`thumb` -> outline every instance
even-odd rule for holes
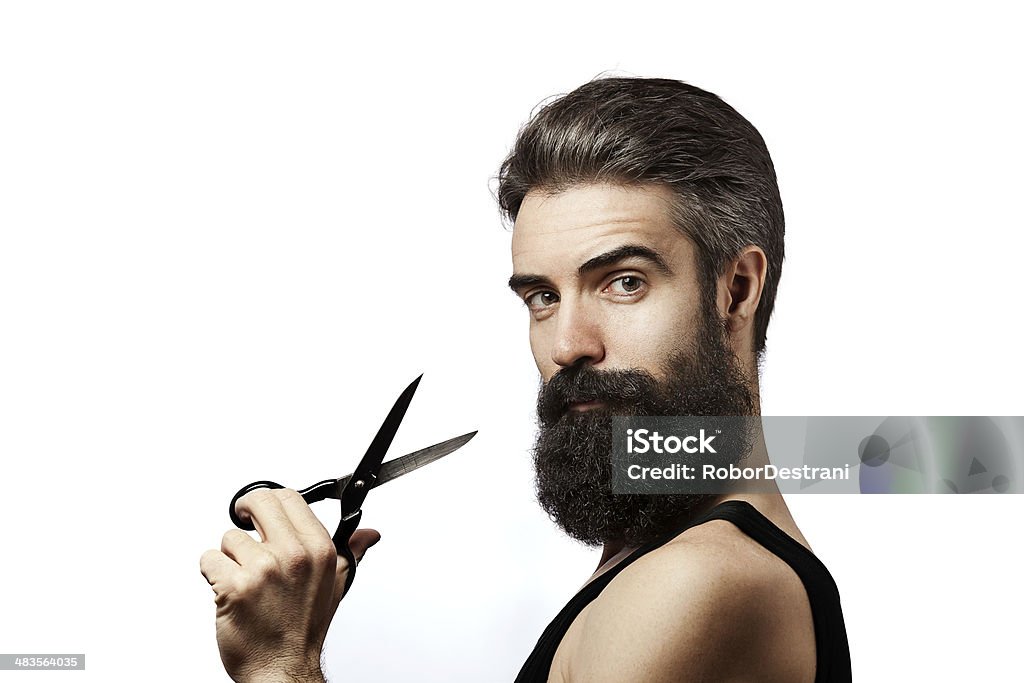
[[[373,529],[358,529],[351,537],[348,544],[357,564],[364,556],[368,549],[377,543],[381,538],[380,533]],[[336,571],[336,585],[338,589],[335,595],[336,602],[340,600],[351,570],[345,556],[339,554]]]
[[[357,562],[364,556],[368,549],[376,544],[382,538],[378,530],[366,528],[368,529],[360,529],[355,532],[350,539],[349,546]]]
[[[366,555],[368,550],[377,544],[381,539],[380,532],[374,528],[361,528],[356,530],[348,541],[348,549],[352,551],[352,555],[355,559],[356,564]],[[338,560],[337,578],[341,585],[345,584],[346,578],[349,571],[348,561],[346,560],[345,556],[339,553]]]

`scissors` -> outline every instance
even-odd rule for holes
[[[370,489],[397,478],[455,451],[470,441],[478,433],[474,431],[436,444],[383,463],[384,458],[401,423],[421,379],[422,373],[400,395],[353,473],[337,479],[327,479],[297,491],[308,504],[328,499],[340,499],[341,519],[332,539],[339,555],[345,557],[349,566],[345,588],[346,594],[354,579],[356,563],[348,542],[358,527],[362,513],[362,505]],[[229,517],[237,527],[250,531],[256,529],[251,521],[241,520],[235,509],[235,503],[246,494],[259,488],[278,489],[285,487],[275,482],[263,480],[247,484],[235,494],[229,505]]]

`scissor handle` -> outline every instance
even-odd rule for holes
[[[333,479],[324,480],[308,487],[297,491],[308,505],[330,498],[339,498],[343,483],[347,483],[347,477],[341,480]],[[245,522],[238,516],[234,506],[240,498],[251,491],[262,488],[273,489],[280,489],[285,487],[273,481],[263,480],[248,484],[237,492],[232,499],[229,506],[229,515],[232,522],[239,528],[249,531],[256,530],[251,521]]]
[[[240,498],[250,492],[261,488],[274,489],[280,489],[285,487],[275,482],[266,480],[251,483],[241,488],[234,496],[231,500],[229,506],[229,515],[232,522],[239,528],[248,531],[254,531],[255,527],[251,520],[247,521],[243,521],[238,515],[235,509],[235,505]]]
[[[349,545],[349,540],[358,527],[361,520],[362,513],[361,509],[351,516],[342,519],[332,539],[338,554],[347,560],[348,566],[346,581],[342,597],[347,593],[354,580],[357,564],[353,553]]]

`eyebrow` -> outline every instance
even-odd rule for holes
[[[657,251],[643,245],[627,244],[598,255],[588,260],[578,267],[578,275],[583,276],[595,270],[612,265],[628,258],[638,258],[648,262],[664,275],[671,277],[673,272],[665,260]],[[509,279],[508,285],[514,292],[530,286],[539,285],[552,285],[551,281],[544,276],[531,274],[513,274]]]

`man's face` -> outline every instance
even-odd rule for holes
[[[749,383],[731,350],[716,311],[702,309],[694,246],[670,223],[668,191],[653,187],[641,189],[602,185],[581,185],[555,195],[528,194],[518,215],[513,238],[514,275],[509,282],[531,310],[531,346],[544,382],[538,398],[539,432],[534,452],[539,503],[568,534],[591,545],[616,540],[636,545],[662,534],[709,500],[701,495],[614,495],[611,491],[611,415],[749,415],[754,405]]]
[[[530,343],[542,379],[546,382],[560,369],[582,362],[595,369],[644,369],[658,378],[664,361],[691,338],[701,309],[695,245],[673,226],[670,217],[671,192],[659,186],[628,187],[587,183],[550,196],[532,191],[526,197],[517,216],[512,243],[514,277],[511,284],[530,309]],[[578,405],[574,410],[584,410],[592,406]]]

